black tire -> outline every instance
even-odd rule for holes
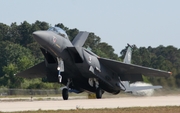
[[[97,99],[101,99],[102,97],[102,90],[99,88],[97,88],[96,91],[96,97]]]
[[[68,95],[69,97],[68,93],[68,89],[66,88],[65,88],[62,90],[62,96],[64,100],[68,100]]]

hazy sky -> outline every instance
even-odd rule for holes
[[[132,44],[136,44],[137,47],[148,46],[156,47],[160,45],[169,46],[167,45],[172,45],[175,47],[180,48],[180,0],[0,0],[0,22],[9,25],[13,22],[17,22],[18,25],[25,20],[29,23],[33,23],[37,20],[41,21],[45,21],[53,26],[58,23],[62,23],[66,26],[71,29],[76,28],[82,31],[94,32],[98,36],[100,37],[102,42],[106,42],[110,45],[112,45],[118,55],[121,50],[124,49],[127,43]]]

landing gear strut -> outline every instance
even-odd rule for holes
[[[101,99],[102,97],[102,93],[103,93],[101,89],[98,87],[96,90],[96,97],[97,99]]]
[[[64,70],[64,64],[62,59],[58,57],[57,58],[58,64],[57,68],[58,72],[59,83],[61,83],[62,79],[61,72],[65,71]]]
[[[68,100],[68,95],[69,97],[68,93],[68,89],[66,88],[65,88],[62,90],[62,96],[64,100]]]
[[[58,67],[57,65],[58,75],[59,83],[63,82],[62,81],[62,79],[61,72],[65,71],[64,70],[64,64],[62,59],[58,57],[57,56]],[[69,94],[68,96],[68,91],[70,83],[71,83],[70,79],[69,78],[65,89],[64,87],[62,91],[62,96],[64,100],[68,100]]]
[[[62,93],[63,100],[68,100],[69,95],[68,92],[69,86],[71,82],[71,80],[69,78],[67,84],[66,88],[63,88]]]
[[[95,94],[96,92],[96,97],[97,99],[101,99],[102,97],[103,92],[101,88],[100,89],[98,80],[94,79],[93,83],[94,87],[96,90]]]

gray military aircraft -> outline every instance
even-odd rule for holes
[[[68,38],[67,34],[61,28],[57,27],[52,27],[45,31],[39,31],[33,32],[33,36],[36,41],[40,44],[41,48],[40,48],[45,58],[44,61],[28,69],[23,72],[18,73],[17,76],[25,77],[27,78],[46,77],[49,82],[58,82],[64,84],[66,87],[62,91],[62,96],[64,100],[68,100],[68,93],[69,91],[77,93],[80,93],[84,91],[94,92],[96,94],[96,98],[100,99],[104,91],[114,94],[118,94],[121,91],[130,92],[140,90],[148,89],[152,89],[163,88],[160,86],[150,86],[132,87],[128,84],[138,81],[143,81],[142,75],[146,76],[155,77],[169,77],[171,74],[171,72],[164,71],[150,68],[137,65],[131,64],[131,58],[132,50],[131,52],[132,47],[129,45],[123,62],[116,61],[110,59],[102,58],[90,51],[82,47],[84,44],[89,34],[88,32],[79,32],[72,42]]]

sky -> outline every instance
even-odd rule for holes
[[[11,23],[15,22],[19,25],[21,22],[26,21],[31,24],[37,20],[46,22],[54,26],[55,24],[62,23],[67,27],[71,29],[76,28],[81,31],[85,31],[92,32],[101,38],[101,42],[106,42],[114,48],[116,54],[120,55],[120,51],[126,47],[127,43],[134,44],[138,47],[146,47],[150,46],[152,47],[156,47],[160,45],[166,46],[171,45],[179,49],[180,47],[180,0],[50,0],[0,0],[0,22],[11,26]]]

